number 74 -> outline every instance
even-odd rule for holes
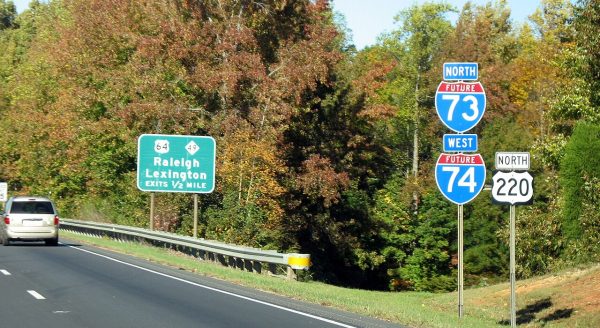
[[[462,187],[469,187],[469,192],[473,193],[477,185],[475,181],[475,167],[469,167],[465,173],[461,177],[458,181],[457,186]],[[443,166],[442,169],[443,172],[451,172],[451,174],[447,190],[449,193],[453,192],[453,188],[455,181],[457,177],[460,172],[460,167],[454,166]]]

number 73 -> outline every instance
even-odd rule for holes
[[[475,181],[475,167],[469,167],[466,172],[462,175],[458,181],[457,186],[462,187],[469,187],[469,192],[473,193],[477,185]],[[448,194],[449,193],[453,192],[453,187],[457,177],[460,172],[460,167],[454,166],[443,166],[442,169],[443,172],[452,172],[450,177],[449,182],[447,189]]]
[[[470,102],[469,108],[473,112],[472,115],[467,115],[467,113],[462,113],[463,118],[468,121],[473,121],[478,118],[479,112],[478,105],[478,101],[476,97],[472,95],[467,95],[462,100],[466,102]],[[460,99],[460,95],[450,94],[446,94],[442,95],[442,100],[451,100],[452,102],[449,108],[447,119],[449,122],[453,120],[454,111]]]

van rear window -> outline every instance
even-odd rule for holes
[[[53,206],[51,202],[35,201],[25,201],[21,202],[13,202],[9,213],[18,214],[54,214]]]

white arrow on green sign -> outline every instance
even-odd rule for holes
[[[202,136],[176,135],[144,134],[139,137],[138,142],[137,185],[140,190],[152,192],[211,193],[214,189],[215,183],[215,165],[216,143],[212,137]]]

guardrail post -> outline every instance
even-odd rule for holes
[[[242,259],[243,262],[243,266],[245,270],[249,272],[253,272],[253,266],[252,261],[248,260]]]
[[[258,261],[252,261],[252,268],[255,273],[262,273],[262,263]]]
[[[268,263],[268,270],[271,275],[276,275],[277,271],[277,265],[273,263]]]
[[[215,254],[215,257],[219,263],[220,263],[224,266],[228,266],[228,264],[226,260],[224,255],[219,254]]]
[[[308,270],[311,263],[309,254],[286,254],[287,262],[287,280],[297,280],[297,276],[295,270]]]
[[[290,280],[297,280],[297,276],[295,270],[290,266],[288,266],[287,269],[287,279]]]

